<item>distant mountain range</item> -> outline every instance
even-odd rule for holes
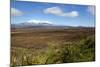
[[[30,22],[32,23],[26,22],[22,23],[14,24],[11,24],[11,28],[13,29],[20,28],[28,28],[41,29],[62,29],[75,28],[88,28],[90,27],[77,26],[78,27],[72,26],[65,26],[55,25],[47,23],[36,23]]]

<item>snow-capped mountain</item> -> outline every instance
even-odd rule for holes
[[[41,23],[28,22],[23,22],[23,23],[11,24],[11,27],[14,28],[22,28],[33,27],[46,26],[53,26],[53,24],[43,22]]]

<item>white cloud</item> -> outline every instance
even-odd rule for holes
[[[53,14],[58,16],[71,17],[77,17],[79,15],[78,11],[73,11],[64,13],[61,9],[62,8],[60,8],[56,6],[57,7],[53,7],[45,9],[44,12],[46,14]]]
[[[72,12],[65,13],[64,16],[71,17],[75,17],[79,16],[79,13],[76,11],[70,11]]]
[[[52,22],[43,20],[38,20],[32,19],[34,20],[30,20],[27,22],[32,23],[39,24],[43,23],[52,24]]]
[[[95,15],[95,6],[88,6],[87,9],[87,11],[93,15]]]
[[[62,15],[62,12],[60,8],[58,7],[50,7],[52,8],[48,8],[44,10],[44,13],[49,14],[49,13],[57,15]]]
[[[13,8],[11,8],[11,15],[14,16],[19,16],[23,15],[23,11],[22,13],[20,10]]]

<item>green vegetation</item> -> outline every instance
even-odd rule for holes
[[[61,63],[65,63],[78,62],[95,61],[95,39],[94,34],[93,36],[89,36],[80,40],[71,42],[70,40],[69,42],[67,41],[61,44],[59,44],[51,42],[49,43],[48,41],[48,47],[47,47],[43,49],[34,49],[24,48],[20,47],[19,49],[19,47],[15,48],[17,47],[13,48],[15,49],[15,52],[13,51],[11,59],[11,65],[12,67],[19,66],[31,65],[44,64],[52,64]]]

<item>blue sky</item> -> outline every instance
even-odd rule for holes
[[[95,24],[95,7],[91,5],[82,5],[66,4],[50,3],[33,2],[18,1],[11,1],[11,23],[17,23],[30,22],[39,23],[46,22],[44,23],[49,23],[57,25],[62,25],[77,26],[93,26],[94,28]]]

